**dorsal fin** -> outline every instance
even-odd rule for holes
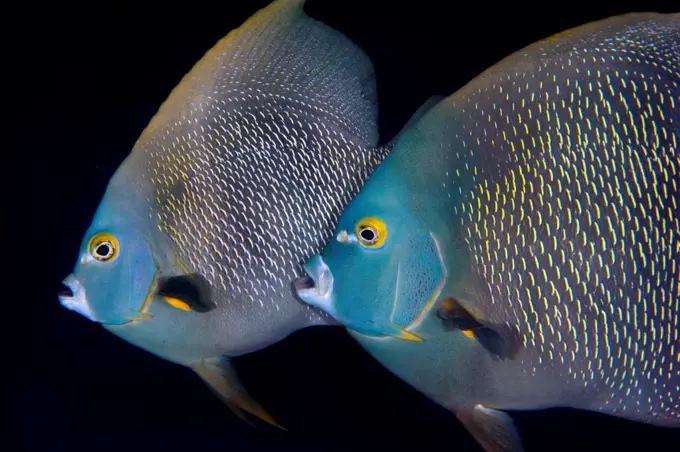
[[[398,137],[419,121],[436,105],[445,98],[441,95],[433,95],[424,102],[409,119],[405,124],[400,131],[397,136]]]
[[[444,97],[440,95],[433,95],[424,102],[408,120],[396,135],[392,139],[381,146],[384,151],[378,151],[378,153],[386,155],[389,154],[396,145],[399,139],[403,134],[407,133],[409,129],[419,122],[431,109],[444,99]]]
[[[207,52],[174,89],[140,137],[140,142],[152,137],[155,130],[183,118],[191,118],[201,124],[201,118],[223,111],[248,108],[258,104],[274,105],[280,114],[293,115],[301,122],[310,121],[337,132],[365,148],[374,148],[378,142],[377,113],[377,96],[373,66],[369,59],[359,47],[338,31],[306,15],[303,9],[306,0],[278,0],[254,14],[240,27],[232,31]]]

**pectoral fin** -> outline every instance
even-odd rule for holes
[[[286,430],[282,426],[277,423],[271,415],[248,394],[241,384],[235,371],[226,358],[221,357],[217,358],[204,359],[195,363],[190,366],[231,410],[240,418],[248,422],[243,410],[274,426]]]
[[[455,330],[461,331],[466,337],[476,340],[496,359],[511,359],[516,355],[521,343],[516,330],[506,325],[496,325],[479,318],[470,313],[462,304],[455,299],[450,297],[441,301],[437,308],[437,315],[443,322],[444,328],[450,331]]]
[[[157,292],[168,304],[180,310],[204,313],[212,311],[216,306],[210,297],[210,287],[208,282],[201,276],[197,274],[191,274],[162,278],[159,282]]]
[[[524,450],[520,436],[510,416],[506,413],[477,404],[472,409],[461,411],[456,411],[456,415],[466,428],[482,446],[486,452],[523,452]]]

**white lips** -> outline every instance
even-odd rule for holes
[[[66,308],[74,311],[82,315],[92,321],[96,321],[93,314],[88,305],[86,296],[85,289],[82,285],[73,275],[69,275],[63,282],[63,284],[70,288],[73,293],[73,297],[65,296],[59,296],[60,303]]]
[[[332,316],[335,314],[332,295],[334,282],[333,274],[320,256],[314,256],[310,261],[303,266],[307,274],[314,281],[314,287],[297,290],[298,296],[306,303],[319,308],[325,311]]]

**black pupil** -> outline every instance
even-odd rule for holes
[[[108,257],[110,254],[111,250],[110,246],[106,243],[101,243],[103,244],[99,244],[96,248],[96,253],[101,257]]]
[[[362,239],[368,242],[372,242],[375,238],[375,233],[372,229],[364,228],[360,233]]]

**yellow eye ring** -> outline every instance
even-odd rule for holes
[[[382,247],[384,245],[387,235],[387,228],[383,221],[376,218],[369,217],[362,220],[358,223],[355,229],[355,234],[360,244],[367,248],[374,249]]]
[[[119,244],[116,238],[112,235],[108,233],[99,233],[90,240],[88,247],[90,255],[97,261],[106,263],[112,261],[117,257],[119,250]]]

